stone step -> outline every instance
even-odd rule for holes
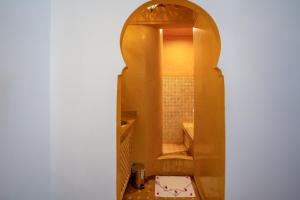
[[[154,164],[154,170],[155,168],[156,175],[188,175],[192,176],[193,175],[194,167],[193,157],[188,155],[182,154],[173,154],[169,155],[164,155],[157,158]]]

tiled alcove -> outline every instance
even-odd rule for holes
[[[182,125],[183,122],[193,122],[194,93],[194,80],[193,76],[170,75],[168,76],[162,76],[162,97],[163,101],[162,106],[163,107],[162,112],[163,118],[162,116],[163,124],[163,142],[164,144],[168,143],[183,144]]]

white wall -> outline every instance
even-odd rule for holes
[[[50,178],[49,123],[49,44],[50,22],[50,0],[31,0],[23,1],[12,0],[8,1],[0,1],[0,200],[45,200],[50,199]]]

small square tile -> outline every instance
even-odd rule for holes
[[[162,104],[163,128],[163,143],[182,143],[183,139],[182,132],[182,122],[193,122],[194,93],[194,80],[193,76],[164,76],[162,79],[162,98],[163,106]]]

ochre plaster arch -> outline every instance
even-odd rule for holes
[[[221,49],[221,41],[218,28],[212,17],[202,8],[191,1],[183,0],[153,0],[143,4],[134,11],[127,19],[123,27],[120,38],[120,45],[123,58],[126,65],[118,79],[117,120],[117,199],[121,200],[122,196],[121,192],[120,177],[120,141],[122,141],[124,131],[121,126],[121,108],[123,92],[123,83],[126,78],[125,74],[131,69],[132,57],[129,60],[123,47],[124,39],[125,34],[134,16],[146,9],[150,6],[158,4],[174,4],[188,8],[199,14],[194,26],[194,51],[196,55],[203,55],[204,59],[196,56],[195,61],[199,66],[194,67],[195,87],[195,121],[194,126],[195,142],[193,168],[193,175],[198,189],[203,199],[214,199],[224,200],[225,176],[225,118],[224,95],[224,78],[221,70],[217,67]],[[152,136],[147,132],[144,137],[143,135],[140,148],[146,148],[135,158],[138,160],[143,156],[147,158],[141,162],[145,162],[147,172],[154,176],[160,164],[156,159],[161,151],[160,147],[153,145],[160,140],[159,135]],[[145,102],[144,107],[151,106],[159,106],[149,100],[150,96],[144,97],[145,95],[141,94],[141,101]],[[147,116],[151,116],[158,119],[160,113],[155,113],[148,111]],[[215,194],[207,193],[212,186],[215,190]],[[140,122],[143,116],[135,116]],[[146,123],[152,124],[151,120]],[[144,122],[143,126],[148,126]],[[143,81],[141,78],[137,80]]]

